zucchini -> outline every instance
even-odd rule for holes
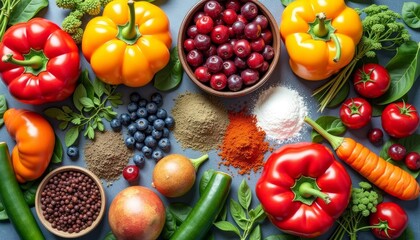
[[[170,238],[172,240],[192,240],[203,239],[207,234],[213,223],[222,209],[229,194],[232,178],[231,176],[225,173],[216,171],[211,177],[204,191],[201,195],[198,201],[189,214],[186,219]]]
[[[16,179],[12,166],[7,144],[4,142],[0,142],[0,199],[3,204],[7,214],[16,231],[22,240],[40,240],[45,239],[42,232],[37,223],[29,207],[25,201],[23,194]]]

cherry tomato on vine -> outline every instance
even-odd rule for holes
[[[391,83],[389,74],[386,68],[381,65],[374,63],[368,63],[357,69],[353,77],[353,81],[354,87],[357,93],[364,97],[369,98],[376,98],[384,94],[389,88]]]
[[[372,115],[372,108],[369,102],[362,98],[354,97],[356,98],[350,98],[345,101],[340,108],[339,113],[341,119],[344,125],[351,129],[357,129],[366,126],[370,122]]]
[[[385,131],[387,133],[391,136],[397,138],[403,138],[412,135],[416,130],[419,126],[420,122],[418,113],[416,109],[413,105],[400,101],[402,102],[398,102],[392,103],[386,106],[382,113],[381,119],[382,127]]]
[[[371,228],[372,233],[378,238],[383,239],[395,239],[401,235],[404,231],[408,225],[408,216],[404,209],[397,204],[393,202],[382,202],[377,205],[377,211],[371,214],[369,218],[369,224],[372,226],[376,226],[380,228]]]

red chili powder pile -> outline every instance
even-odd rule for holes
[[[266,134],[261,128],[257,127],[256,122],[257,121],[255,115],[250,115],[243,110],[239,112],[229,112],[229,123],[225,132],[222,144],[219,147],[219,155],[223,160],[219,163],[228,166],[232,166],[238,169],[238,174],[246,174],[251,172],[252,169],[255,173],[264,166],[264,154],[271,149],[265,139]]]

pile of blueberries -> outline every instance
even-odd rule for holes
[[[127,148],[134,149],[139,151],[133,157],[134,164],[141,168],[144,166],[146,158],[158,161],[164,157],[164,153],[169,152],[171,148],[171,144],[169,138],[170,131],[173,127],[175,123],[174,118],[169,115],[166,110],[162,108],[163,102],[163,98],[161,94],[157,92],[152,94],[149,100],[141,97],[139,93],[134,92],[129,95],[130,102],[127,106],[127,112],[119,115],[118,117],[111,120],[110,125],[113,130],[117,132],[121,131],[124,126],[127,130],[127,134],[124,141]]]

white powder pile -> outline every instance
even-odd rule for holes
[[[257,117],[257,125],[266,132],[267,139],[274,141],[278,144],[299,140],[304,122],[304,117],[307,116],[308,112],[304,99],[297,91],[283,86],[273,86],[264,91],[259,95],[252,112]]]

